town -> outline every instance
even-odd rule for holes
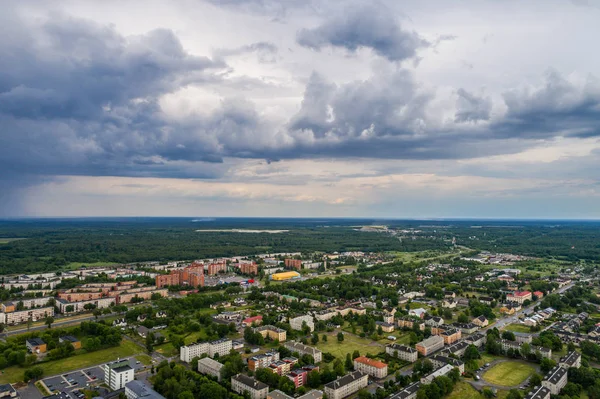
[[[474,257],[453,256],[451,261],[402,263],[389,254],[354,251],[338,253],[280,253],[187,261],[157,262],[81,268],[70,271],[9,276],[3,277],[0,319],[4,337],[0,359],[2,397],[47,398],[121,397],[134,398],[181,398],[207,394],[222,398],[248,397],[253,399],[322,398],[399,399],[457,397],[492,397],[523,398],[578,397],[583,391],[593,398],[599,373],[594,367],[600,359],[600,301],[596,269],[567,263],[547,273],[533,272],[520,264],[533,259],[516,255],[483,253]]]

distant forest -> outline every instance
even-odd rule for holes
[[[476,249],[570,260],[600,260],[600,224],[589,222],[537,222],[415,221],[352,219],[241,219],[229,218],[195,221],[190,218],[127,218],[119,219],[100,218],[96,219],[33,219],[0,221],[0,274],[57,270],[72,262],[92,263],[97,262],[129,263],[154,260],[161,261],[291,251],[309,252],[314,251],[402,251],[406,252],[450,249],[452,237],[456,238],[457,244]],[[408,234],[400,240],[401,232],[395,236],[385,233],[355,231],[361,225],[386,225],[391,228],[414,229],[420,232]],[[261,233],[197,232],[196,229],[228,229],[232,228],[255,229],[286,229],[290,232],[273,234]],[[21,240],[9,241],[1,238],[26,238]]]

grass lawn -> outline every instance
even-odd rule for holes
[[[481,367],[487,363],[491,363],[494,360],[498,359],[499,357],[485,353],[483,353],[482,355],[481,353],[481,358],[477,360],[479,367]]]
[[[515,332],[524,333],[528,333],[530,332],[530,328],[531,327],[520,324],[515,323],[505,326],[504,330]]]
[[[134,357],[144,365],[147,366],[152,364],[152,358],[148,355],[144,354],[140,354],[142,355],[138,355]]]
[[[344,361],[347,353],[352,354],[355,350],[359,351],[361,355],[365,355],[369,353],[374,355],[380,352],[384,351],[384,346],[373,342],[370,339],[362,338],[349,334],[344,334],[344,341],[340,343],[337,340],[337,332],[327,334],[329,340],[326,342],[318,341],[317,348],[323,352],[327,352]]]
[[[483,374],[483,379],[488,382],[493,384],[510,387],[511,386],[515,386],[526,380],[535,370],[532,366],[526,363],[513,361],[507,361],[505,362],[499,363],[494,366]]]
[[[0,244],[6,244],[14,241],[26,239],[27,238],[0,238]]]
[[[482,395],[468,383],[464,381],[461,381],[456,384],[451,394],[447,396],[447,399],[483,399],[483,395]]]
[[[164,356],[169,357],[175,356],[178,355],[178,352],[174,346],[169,342],[158,346],[155,346],[154,349],[158,352]]]
[[[142,352],[142,348],[129,341],[123,340],[120,346],[82,354],[63,359],[46,362],[38,364],[44,369],[44,377],[55,375],[108,362],[114,359],[128,357]],[[25,369],[17,366],[12,366],[3,370],[3,372],[0,376],[0,383],[12,383],[22,381]]]

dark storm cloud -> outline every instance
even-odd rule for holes
[[[509,110],[503,120],[493,126],[494,130],[499,134],[509,137],[550,138],[559,135],[583,138],[600,136],[600,83],[596,78],[588,77],[586,81],[580,84],[571,82],[555,71],[551,71],[546,74],[543,84],[539,87],[508,91],[504,95],[504,101]]]
[[[334,17],[314,29],[302,29],[297,34],[297,41],[300,45],[317,50],[330,46],[345,48],[349,51],[354,52],[361,48],[369,48],[379,55],[391,61],[401,61],[415,56],[417,49],[431,45],[416,33],[403,30],[391,11],[382,5],[370,5],[352,9]]]

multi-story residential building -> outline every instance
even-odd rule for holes
[[[514,332],[516,342],[521,343],[519,344],[526,343],[532,343],[533,339],[533,335],[532,334],[524,333]]]
[[[127,399],[165,399],[164,397],[142,382],[137,380],[133,380],[125,384],[125,395]]]
[[[390,344],[386,346],[386,353],[390,355],[398,358],[405,361],[413,363],[418,359],[418,353],[416,349],[404,345],[394,344]]]
[[[65,299],[61,298],[56,299],[56,304],[61,314],[68,314],[86,311],[90,308],[96,309],[102,309],[107,308],[116,304],[116,298],[112,297],[102,297],[102,298],[86,300],[72,302]]]
[[[315,331],[314,330],[314,324],[313,317],[308,315],[303,315],[305,316],[300,316],[293,318],[289,319],[289,323],[292,329],[300,331],[303,329],[304,322],[309,327],[311,332]]]
[[[291,370],[292,363],[286,362],[282,360],[281,360],[271,363],[268,367],[268,369],[272,372],[279,375],[288,375]]]
[[[253,378],[243,374],[238,374],[231,377],[231,389],[235,392],[243,396],[247,391],[251,399],[266,399],[268,392],[268,386],[265,384]]]
[[[337,311],[338,314],[343,317],[351,313],[355,315],[362,315],[366,314],[366,309],[363,307],[351,305],[350,306],[346,306],[338,308]]]
[[[558,366],[556,366],[548,372],[542,381],[542,386],[543,386],[549,389],[552,395],[559,395],[560,391],[567,383],[567,379],[568,369]]]
[[[217,341],[196,343],[180,347],[180,360],[189,363],[194,357],[200,357],[204,354],[206,354],[210,357],[214,357],[218,352],[219,356],[224,356],[229,354],[232,348],[232,340],[225,338],[216,340]]]
[[[388,367],[386,363],[368,358],[364,356],[356,357],[353,362],[354,366],[354,370],[358,370],[375,378],[380,379],[386,377],[388,373]]]
[[[383,322],[393,324],[394,322],[394,313],[385,312],[384,311],[382,315],[383,321]],[[394,311],[395,313],[395,308]]]
[[[426,326],[435,327],[439,327],[443,325],[444,324],[444,320],[442,317],[434,316],[435,317],[430,317],[425,319],[425,321],[424,321]]]
[[[479,333],[468,336],[465,340],[466,342],[474,345],[479,348],[483,346],[486,342],[487,338],[486,334]]]
[[[257,275],[258,273],[258,268],[257,264],[253,261],[249,262],[239,263],[240,272],[244,274],[253,275]]]
[[[221,339],[209,342],[209,350],[208,355],[213,358],[217,353],[221,357],[229,354],[232,349],[232,340],[227,338],[221,338]]]
[[[295,387],[297,388],[304,385],[307,381],[308,375],[308,371],[303,369],[295,369],[290,372],[287,376],[292,382],[294,382]]]
[[[444,346],[444,338],[438,335],[434,335],[420,342],[415,345],[415,349],[424,356],[426,356],[434,352],[443,348]]]
[[[478,298],[479,302],[480,302],[483,304],[491,306],[494,301],[494,298],[485,296],[482,296]]]
[[[29,309],[21,311],[15,311],[7,313],[0,313],[0,323],[7,325],[13,325],[27,322],[29,320],[36,321],[44,319],[50,316],[54,316],[54,307],[44,307],[42,308],[37,308]]]
[[[447,364],[439,368],[430,374],[421,378],[420,382],[424,385],[426,384],[430,384],[435,378],[446,375],[455,368],[451,365]]]
[[[443,338],[444,342],[444,344],[450,345],[456,342],[461,339],[463,333],[459,330],[454,328],[445,328],[445,329],[438,334]]]
[[[188,266],[182,269],[172,270],[169,276],[161,275],[156,276],[155,281],[156,287],[160,288],[169,285],[187,285],[193,287],[204,287],[204,264],[200,262],[195,262]]]
[[[322,399],[324,395],[322,391],[318,390],[311,390],[305,394],[298,397],[295,399]],[[275,390],[268,393],[267,399],[293,399],[292,397],[279,390]]]
[[[430,359],[436,369],[442,367],[446,365],[450,365],[459,369],[460,373],[463,373],[465,364],[461,361],[457,359],[441,355],[433,355]]]
[[[284,260],[284,263],[285,267],[290,269],[301,270],[302,268],[302,260],[296,259],[292,259],[288,258]]]
[[[329,399],[343,399],[368,386],[368,375],[358,371],[354,371],[336,379],[333,381],[324,385],[324,391],[328,398]]]
[[[416,399],[418,390],[419,390],[420,386],[420,382],[414,382],[403,389],[394,394],[393,394],[388,398],[391,399]]]
[[[47,350],[47,344],[40,338],[35,337],[33,338],[26,339],[26,347],[29,352],[34,354],[45,353]]]
[[[207,269],[208,275],[216,275],[220,273],[225,273],[227,268],[226,262],[224,260],[223,262],[215,263],[211,263],[209,264]]]
[[[566,355],[559,360],[559,366],[566,368],[566,369],[571,368],[579,368],[581,365],[581,354],[575,351],[571,351]]]
[[[129,364],[129,360],[123,360],[105,364],[102,366],[104,370],[104,382],[113,390],[118,390],[124,388],[127,383],[134,380],[134,370]]]
[[[198,372],[204,374],[210,375],[216,377],[221,382],[221,373],[223,366],[221,363],[208,357],[198,359]]]
[[[511,349],[515,350],[516,351],[520,351],[521,344],[515,341],[509,340],[501,339],[497,341],[501,344],[503,351],[507,351]]]
[[[379,327],[381,327],[383,332],[393,332],[394,330],[394,324],[382,321],[376,321],[376,325]]]
[[[55,299],[52,297],[41,297],[39,298],[23,299],[18,301],[14,301],[3,303],[1,306],[1,312],[8,313],[17,311],[18,309],[21,310],[29,309],[37,307],[47,307],[50,300]]]
[[[461,341],[454,344],[443,350],[441,354],[448,356],[449,355],[453,355],[458,357],[462,357],[464,354],[466,350],[471,343],[466,341]]]
[[[322,361],[322,352],[317,349],[303,344],[295,341],[285,342],[284,346],[288,349],[293,353],[297,353],[301,356],[306,354],[313,357],[315,363],[318,363]]]
[[[534,388],[526,395],[524,399],[550,399],[551,397],[551,390],[543,386],[539,386]]]
[[[264,325],[266,326],[261,326],[254,329],[255,332],[259,332],[264,338],[268,338],[272,340],[277,340],[280,342],[286,341],[287,334],[286,330],[276,327],[272,325]]]
[[[538,300],[542,299],[544,297],[544,293],[540,291],[534,291],[533,294]]]
[[[532,299],[532,293],[529,291],[515,291],[515,292],[506,296],[506,300],[510,302],[515,302],[521,304],[521,305],[527,300],[531,301]]]
[[[316,312],[314,316],[316,320],[322,321],[326,321],[334,317],[338,314],[336,310],[332,309],[327,309],[329,310],[325,310],[318,312]]]
[[[249,317],[243,320],[242,321],[242,325],[243,327],[252,326],[258,326],[262,324],[262,322],[263,316],[259,315],[251,317]]]
[[[462,334],[472,334],[479,330],[479,326],[473,323],[452,323],[451,326],[461,331]]]
[[[419,329],[422,331],[425,329],[425,322],[422,321],[414,318],[408,317],[404,317],[406,318],[400,318],[396,320],[397,324],[399,328],[405,328],[412,329],[415,323],[417,324]]]
[[[272,363],[277,361],[280,359],[280,355],[278,351],[271,351],[273,352],[268,352],[264,354],[260,354],[255,356],[250,357],[247,362],[249,370],[254,371],[259,369],[268,367]]]

